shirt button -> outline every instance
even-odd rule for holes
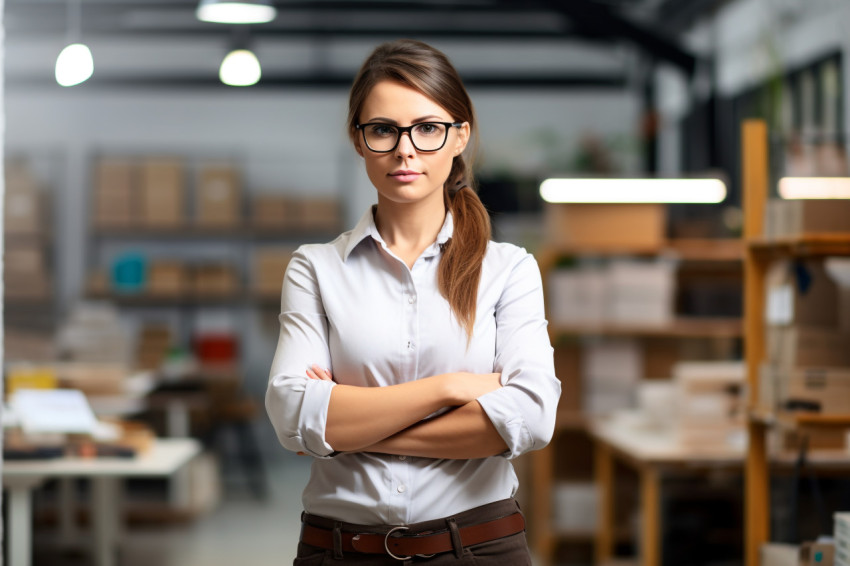
[[[404,455],[398,456],[399,460],[403,461],[407,459],[408,458]]]
[[[397,487],[397,491],[400,493],[404,493],[406,490],[406,486],[402,484]]]
[[[412,304],[416,302],[416,296],[414,295],[409,295],[408,300],[409,304]]]

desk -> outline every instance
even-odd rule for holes
[[[675,472],[695,473],[716,469],[744,470],[745,447],[736,448],[711,445],[701,447],[681,445],[674,429],[648,427],[645,420],[632,413],[602,420],[598,419],[589,423],[589,430],[595,444],[595,476],[600,498],[599,522],[596,541],[596,563],[601,564],[613,558],[614,542],[614,461],[620,461],[636,471],[639,477],[641,526],[639,547],[641,551],[640,562],[642,566],[658,566],[662,563],[661,548],[662,519],[661,514],[661,494],[663,474]],[[850,450],[813,450],[807,456],[807,463],[821,470],[846,470],[850,464]],[[771,467],[788,468],[794,467],[798,453],[788,451],[769,455]]]
[[[96,566],[113,566],[115,562],[115,548],[120,520],[120,499],[118,491],[118,482],[121,478],[138,477],[168,477],[175,473],[201,451],[201,445],[194,439],[158,439],[147,452],[133,459],[108,458],[86,459],[68,457],[48,460],[8,461],[3,464],[2,474],[3,484],[9,493],[8,545],[10,566],[31,566],[32,526],[31,492],[49,479],[60,478],[87,478],[92,481],[94,546],[94,558]]]
[[[720,468],[732,468],[743,469],[744,448],[686,448],[678,442],[674,430],[650,427],[631,414],[607,420],[598,420],[591,423],[589,429],[595,444],[595,476],[600,498],[599,523],[596,542],[596,564],[602,564],[614,558],[614,462],[616,458],[635,470],[639,476],[641,522],[640,543],[641,555],[640,560],[641,566],[657,566],[661,564],[661,477],[666,471],[686,469],[692,471]]]

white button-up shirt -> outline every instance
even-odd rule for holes
[[[281,327],[266,396],[266,407],[281,444],[289,450],[304,452],[314,457],[310,479],[303,494],[304,509],[309,513],[358,524],[408,524],[442,517],[513,496],[519,486],[510,459],[530,450],[542,448],[551,439],[561,387],[553,368],[553,352],[547,332],[540,272],[534,257],[513,244],[489,242],[482,268],[473,336],[467,348],[467,337],[437,286],[441,247],[453,234],[452,216],[449,212],[435,242],[409,267],[391,252],[381,237],[369,209],[353,230],[342,234],[331,243],[301,246],[293,255],[284,278],[279,319]],[[376,388],[449,372],[501,373],[502,387],[477,399],[509,449],[502,455],[480,459],[460,460],[410,457],[373,453],[336,453],[324,438],[333,381],[307,379],[305,372],[313,364],[330,369],[337,383]]]

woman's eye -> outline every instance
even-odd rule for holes
[[[425,124],[421,124],[416,127],[417,131],[422,134],[427,135],[432,135],[438,133],[439,125],[426,123]]]
[[[370,130],[373,135],[380,136],[391,136],[395,134],[395,130],[392,126],[384,125],[373,125]]]

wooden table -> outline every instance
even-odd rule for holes
[[[94,544],[94,561],[97,566],[113,566],[115,562],[115,550],[120,522],[120,496],[117,483],[123,478],[138,477],[169,477],[179,470],[201,451],[200,443],[193,439],[183,438],[179,439],[158,439],[148,451],[134,458],[74,458],[68,457],[44,460],[8,461],[3,463],[2,473],[3,485],[9,492],[8,519],[8,539],[9,561],[11,566],[30,566],[32,558],[32,514],[31,501],[32,491],[49,479],[86,478],[92,481]]]
[[[639,476],[641,527],[639,547],[641,551],[640,562],[641,566],[657,566],[661,564],[661,536],[662,530],[661,503],[662,475],[670,470],[696,472],[719,468],[743,469],[744,448],[686,448],[679,443],[674,430],[648,426],[637,417],[624,415],[618,418],[593,421],[588,429],[595,442],[595,475],[600,497],[599,523],[596,541],[596,564],[602,564],[614,558],[615,528],[614,511],[615,459],[622,462],[635,470]]]

